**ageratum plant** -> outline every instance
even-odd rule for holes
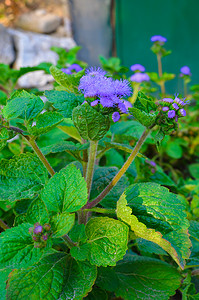
[[[192,266],[185,261],[189,259],[191,243],[189,236],[194,233],[198,225],[194,222],[188,234],[189,223],[187,217],[184,198],[157,183],[157,179],[136,182],[136,178],[128,174],[136,158],[146,159],[145,174],[160,174],[157,164],[139,152],[147,139],[153,138],[158,146],[165,135],[177,130],[178,122],[186,116],[185,101],[179,97],[163,98],[159,101],[151,99],[140,91],[132,104],[122,98],[132,94],[129,82],[123,79],[114,79],[101,69],[93,68],[73,74],[67,74],[52,66],[50,70],[56,81],[56,90],[45,91],[46,100],[45,104],[38,95],[24,91],[14,91],[1,109],[1,148],[6,147],[6,142],[17,135],[21,143],[20,154],[1,160],[0,173],[0,199],[4,205],[12,209],[12,215],[0,221],[0,225],[3,231],[0,237],[1,299],[114,299],[118,297],[129,300],[136,299],[169,299],[179,288],[185,295],[192,286],[187,268]],[[121,168],[105,166],[100,162],[109,149],[117,149],[129,155]],[[125,142],[129,125],[135,131],[139,129],[134,147],[127,143],[118,143],[114,136],[121,135]],[[55,135],[57,140],[49,142]],[[43,137],[47,138],[47,133],[49,137],[46,143]],[[187,261],[193,264],[193,259]]]

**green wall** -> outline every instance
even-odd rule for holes
[[[116,0],[116,34],[117,56],[121,58],[123,64],[129,67],[133,64],[138,63],[142,64],[146,67],[146,71],[157,71],[156,56],[151,52],[150,48],[152,44],[149,38],[154,35],[160,35],[165,36],[168,40],[165,49],[172,50],[172,54],[167,57],[163,58],[163,71],[169,72],[177,74],[181,66],[188,65],[191,69],[192,75],[192,80],[191,84],[199,84],[199,0]],[[167,83],[166,87],[170,93],[175,93],[182,90],[182,82],[178,77],[171,82]]]

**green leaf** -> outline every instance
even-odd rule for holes
[[[181,158],[183,154],[183,150],[181,146],[175,142],[170,142],[169,144],[168,142],[166,149],[166,153],[172,158],[177,159]]]
[[[19,117],[21,117],[27,120],[29,120],[35,118],[42,110],[44,106],[44,104],[40,97],[36,96],[25,91],[21,91],[16,94],[16,97],[14,94],[11,98],[7,103],[7,104],[3,109],[3,114],[6,119],[13,119]]]
[[[30,266],[39,261],[45,252],[47,248],[40,249],[34,247],[34,242],[29,232],[29,228],[31,227],[31,224],[25,223],[15,227],[7,230],[1,233],[0,240],[0,267],[14,268],[18,268]]]
[[[190,221],[190,225],[189,229],[190,239],[192,244],[191,253],[190,257],[187,263],[188,266],[191,267],[199,267],[199,222],[195,221]]]
[[[146,111],[141,111],[141,110],[135,107],[131,107],[133,108],[129,108],[129,110],[133,115],[137,121],[139,121],[142,125],[146,127],[150,127],[155,122],[157,114],[155,113],[152,114],[148,113],[144,112]]]
[[[99,140],[108,132],[110,125],[110,121],[108,116],[103,115],[92,107],[86,103],[82,105],[77,107],[73,110],[73,121],[80,135],[83,139],[95,140]]]
[[[155,243],[162,247],[165,251],[169,253],[179,266],[183,269],[185,264],[185,261],[189,256],[190,241],[188,237],[187,231],[189,224],[186,218],[186,214],[184,210],[184,206],[179,198],[174,194],[169,192],[168,189],[157,184],[153,183],[138,183],[130,186],[121,196],[117,204],[117,214],[118,218],[127,223],[137,236]]]
[[[12,271],[11,267],[10,269],[4,268],[6,269],[0,269],[0,299],[2,300],[6,300],[6,282],[8,278],[8,276],[11,272]]]
[[[85,229],[85,225],[83,224],[75,224],[77,225],[73,226],[72,230],[70,231],[69,236],[72,240],[73,241],[79,243],[81,241],[85,242],[87,238],[86,235]]]
[[[198,300],[199,298],[199,293],[196,294],[196,291],[195,286],[192,282],[191,284],[192,277],[191,279],[191,274],[189,273],[185,274],[187,275],[185,279],[183,281],[180,289],[179,289],[182,294],[182,300]]]
[[[50,153],[57,153],[65,151],[73,156],[77,159],[81,161],[82,160],[79,154],[82,150],[88,149],[90,144],[88,143],[81,145],[83,144],[78,143],[76,144],[70,141],[61,141],[61,142],[47,146],[43,148],[41,148],[41,150],[44,155],[48,155]]]
[[[136,121],[131,121],[125,122],[127,121],[122,121],[112,125],[110,129],[112,133],[112,134],[116,135],[121,136],[122,140],[123,144],[124,143],[124,139],[128,140],[132,140],[132,138],[139,139],[145,129],[145,128],[143,125]],[[149,135],[146,141],[149,142],[149,141],[151,142],[152,140],[150,135]]]
[[[167,255],[167,251],[166,253],[161,247],[154,243],[141,238],[137,238],[139,239],[136,239],[136,243],[138,247],[142,254],[143,255],[145,254],[147,257],[146,253],[161,255]]]
[[[27,213],[26,218],[28,223],[34,224],[37,222],[43,225],[44,224],[49,222],[49,217],[46,205],[45,204],[40,198],[37,198],[31,203],[27,211]]]
[[[188,166],[191,176],[195,179],[199,179],[199,163],[195,163],[193,164],[192,164]]]
[[[128,226],[117,220],[106,217],[97,217],[92,219],[87,223],[86,228],[86,234],[88,239],[87,243],[91,244],[90,245],[89,260],[92,264],[99,266],[108,266],[106,265],[114,266],[118,260],[122,259],[125,254],[127,249],[128,237]]]
[[[89,259],[89,254],[91,249],[91,245],[89,244],[84,244],[80,246],[79,245],[75,246],[70,249],[70,253],[72,257],[79,261],[84,261],[88,259]]]
[[[7,289],[7,299],[28,299],[32,300],[36,299],[40,300],[47,299],[57,299],[62,300],[69,299],[80,300],[90,292],[96,278],[97,274],[96,266],[92,266],[89,262],[78,262],[69,256],[63,253],[56,253],[45,257],[35,265],[24,270],[15,270],[10,274]]]
[[[65,268],[64,285],[61,294],[60,294],[58,299],[61,300],[71,299],[78,300],[82,300],[91,290],[94,283],[96,279],[97,274],[97,270],[96,266],[92,266],[89,262],[85,261],[86,262],[79,262],[68,256],[68,257]]]
[[[55,253],[57,254],[50,255],[44,258],[37,264],[24,270],[15,270],[10,274],[8,282],[7,295],[7,299],[14,299],[12,300],[21,299],[29,299],[31,300],[36,299],[40,300],[47,299],[58,299],[59,296],[62,290],[64,273],[64,269],[66,262],[66,255],[63,253]]]
[[[119,170],[117,167],[97,167],[94,173],[92,186],[90,198],[93,199],[97,197],[105,188],[112,180]],[[121,194],[124,192],[125,188],[129,186],[129,182],[127,177],[125,176],[127,175],[123,175],[116,185],[113,188],[110,192],[100,203],[103,207],[108,208],[116,208],[116,204]]]
[[[81,143],[81,137],[79,133],[74,125],[74,124],[72,120],[68,118],[69,119],[64,119],[64,122],[63,122],[57,127],[61,130],[67,134]]]
[[[53,214],[61,212],[74,212],[78,210],[87,203],[87,190],[86,183],[84,179],[81,174],[80,170],[77,170],[74,165],[70,165],[63,169],[54,175],[49,181],[45,187],[42,193],[42,199],[46,205],[49,212]]]
[[[108,300],[108,296],[106,292],[106,291],[103,290],[98,287],[94,286],[92,290],[85,299],[86,300]]]
[[[0,91],[0,104],[2,105],[6,105],[7,96],[6,93],[4,93],[1,89]]]
[[[175,293],[175,291],[180,285],[181,281],[181,277],[179,273],[175,268],[168,264],[159,260],[140,256],[136,255],[128,255],[124,260],[119,262],[116,267],[112,268],[99,268],[98,276],[96,284],[102,288],[109,291],[114,291],[117,297],[121,297],[126,300],[162,300],[162,299],[166,300]]]
[[[46,169],[37,157],[30,153],[22,154],[13,158],[8,160],[4,159],[1,160],[0,171],[0,200],[8,200],[13,201],[21,199],[29,198],[33,198],[44,186],[48,178],[48,174]]]
[[[68,90],[72,92],[77,90],[79,83],[79,78],[74,75],[69,75],[61,71],[61,70],[54,66],[51,66],[50,69],[50,71],[56,82],[63,86],[64,87]]]
[[[52,90],[50,91],[45,91],[45,95],[49,101],[53,104],[54,108],[58,110],[63,116],[65,118],[71,118],[73,109],[79,105],[81,105],[84,101],[85,100],[83,95],[78,95],[64,91],[56,91]]]
[[[63,119],[62,115],[56,112],[46,112],[44,113],[39,115],[36,119],[36,125],[29,127],[29,133],[34,136],[38,136],[38,135],[46,133],[55,127],[60,123],[61,123]]]
[[[61,237],[69,232],[73,226],[75,221],[75,214],[70,214],[65,212],[65,213],[54,215],[56,216],[53,216],[50,223],[52,228],[53,233],[52,237],[55,238]]]
[[[124,151],[125,152],[130,153],[132,152],[134,148],[127,144],[124,144],[112,142],[108,142],[104,141],[104,144],[108,147],[107,151],[110,148],[112,148]],[[137,156],[140,157],[147,158],[142,154],[138,153]]]
[[[150,113],[151,109],[152,110],[156,111],[157,110],[157,106],[156,105],[152,99],[152,98],[146,96],[144,93],[140,92],[139,91],[138,96],[134,104],[134,108],[135,107],[138,109],[147,113]]]

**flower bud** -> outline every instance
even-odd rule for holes
[[[43,230],[43,227],[40,225],[39,225],[35,227],[33,232],[35,233],[33,234],[41,234]]]
[[[46,224],[45,223],[43,227],[46,231],[50,231],[51,227],[51,225],[47,223]]]
[[[48,235],[46,234],[44,235],[42,235],[41,240],[46,241],[47,241],[48,237]]]

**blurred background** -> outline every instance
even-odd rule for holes
[[[154,35],[161,35],[166,37],[168,41],[166,45],[167,50],[172,50],[172,54],[162,59],[163,71],[177,74],[175,79],[166,83],[167,90],[171,93],[179,92],[182,88],[182,81],[179,77],[180,68],[185,65],[190,67],[192,75],[192,84],[199,84],[199,25],[198,18],[199,0],[142,0],[136,1],[130,0],[9,0],[0,0],[0,62],[9,64],[15,68],[36,65],[44,60],[56,64],[57,54],[49,50],[53,46],[61,47],[68,50],[77,45],[82,47],[78,54],[78,59],[85,61],[90,65],[100,66],[99,55],[108,58],[115,55],[121,59],[121,64],[129,68],[133,64],[139,63],[145,66],[147,72],[157,72],[157,64],[156,57],[150,50],[151,44],[150,37]],[[41,77],[37,78],[36,73],[32,79],[28,73],[25,78],[20,79],[21,85],[27,87],[35,80],[35,84],[41,84]],[[130,71],[127,75],[131,75]]]

